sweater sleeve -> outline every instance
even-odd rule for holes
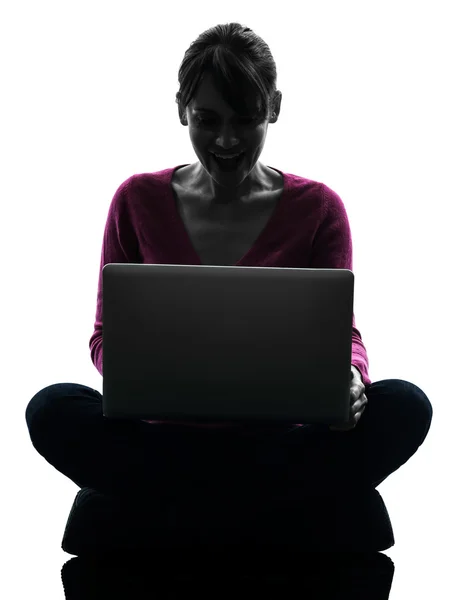
[[[324,184],[321,184],[322,198],[322,213],[312,246],[311,261],[311,268],[346,269],[353,271],[353,259],[351,230],[346,210],[342,200],[337,194]],[[351,363],[361,371],[363,383],[367,385],[372,383],[369,377],[369,362],[366,349],[363,343],[360,331],[356,327],[355,317],[353,313],[352,344],[352,358]]]
[[[104,266],[110,263],[141,263],[138,247],[138,243],[132,220],[132,213],[128,199],[128,191],[132,181],[132,177],[120,185],[113,197],[108,214],[105,227],[102,245],[97,296],[96,316],[94,327],[94,332],[90,338],[89,345],[92,361],[99,373],[103,376],[103,357],[102,346],[103,336],[102,308],[103,298],[102,271]]]

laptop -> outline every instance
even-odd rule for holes
[[[346,269],[319,269],[227,266],[109,263],[103,269],[103,415],[110,418],[181,421],[202,423],[227,421],[258,424],[329,424],[349,419],[351,371],[354,273]]]

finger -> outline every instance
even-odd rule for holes
[[[352,406],[359,400],[366,397],[364,392],[364,388],[360,389],[360,387],[357,387],[352,390],[351,389],[350,396],[351,406]]]
[[[364,404],[361,409],[361,410],[357,412],[354,418],[355,422],[355,424],[354,426],[358,423],[362,415],[365,410],[366,406],[366,404]]]
[[[365,394],[364,394],[351,405],[351,410],[348,422],[337,426],[329,426],[331,430],[336,431],[348,431],[354,428],[357,424],[366,407],[368,400]]]
[[[367,400],[365,401],[362,397],[351,407],[352,411],[348,423],[344,425],[345,430],[353,429],[357,424],[366,407]]]
[[[349,431],[355,428],[359,421],[366,407],[368,401],[365,395],[364,399],[360,398],[352,408],[354,408],[358,402],[360,405],[360,407],[354,415],[354,413],[350,416],[350,420],[346,423],[338,426],[330,426],[329,428],[333,431],[338,431],[342,432]]]
[[[350,414],[349,419],[352,420],[361,409],[363,405],[363,403],[361,399],[356,400],[350,409]]]
[[[366,406],[367,400],[366,396],[363,393],[362,397],[357,400],[353,406],[354,410],[354,413],[356,413]]]

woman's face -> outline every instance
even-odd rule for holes
[[[275,119],[260,117],[256,115],[236,115],[228,104],[223,99],[213,84],[210,75],[206,74],[186,112],[187,120],[182,123],[188,125],[191,142],[200,164],[198,166],[201,180],[207,193],[207,189],[213,198],[218,198],[223,193],[239,196],[245,193],[255,183],[261,172],[258,166],[258,161],[264,147],[268,124],[277,120],[278,110]],[[217,160],[213,153],[224,155],[242,153],[238,159]]]

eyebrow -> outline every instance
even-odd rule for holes
[[[209,114],[214,114],[214,115],[218,114],[217,112],[211,109],[206,108],[202,107],[198,107],[193,109],[195,112]],[[258,116],[261,112],[260,110],[255,113],[255,116]],[[243,116],[245,115],[241,115],[239,116]]]
[[[217,114],[214,110],[206,108],[198,107],[193,109],[197,112],[203,112]]]

